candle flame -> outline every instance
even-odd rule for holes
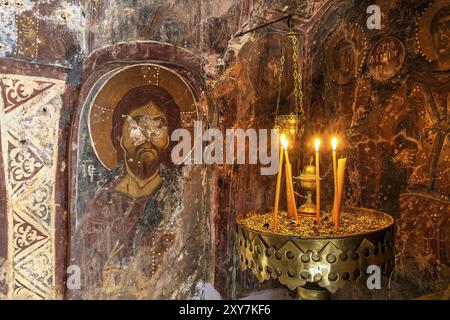
[[[335,137],[333,137],[331,141],[332,146],[332,150],[335,151],[336,151],[337,145],[337,138]]]
[[[318,152],[319,151],[320,141],[317,137],[315,140],[315,151]]]
[[[282,134],[281,137],[281,142],[282,146],[286,151],[288,147],[288,142],[284,134]]]

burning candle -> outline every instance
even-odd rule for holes
[[[316,222],[319,223],[320,217],[320,176],[319,153],[320,141],[317,137],[317,139],[315,139],[315,147],[316,173]]]
[[[339,221],[340,209],[343,191],[346,162],[346,158],[343,158],[338,160],[338,192],[336,208],[336,230],[338,230],[339,226]]]
[[[333,137],[331,141],[332,149],[333,170],[334,178],[334,194],[333,211],[332,215],[335,226],[337,226],[338,222],[336,221],[337,217],[335,207],[336,209],[336,203],[338,195],[338,189],[337,168],[336,150],[337,146],[337,138]]]
[[[280,138],[280,145],[279,160],[277,178],[276,190],[273,217],[273,223],[272,228],[275,233],[277,227],[278,213],[279,199],[282,170],[283,156],[283,140],[285,140],[285,136],[282,134]]]

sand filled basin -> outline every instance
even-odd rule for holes
[[[269,212],[260,214],[250,212],[238,219],[238,223],[247,228],[253,230],[260,232],[282,235],[306,237],[343,236],[349,236],[374,232],[390,226],[393,222],[393,218],[388,215],[368,210],[354,210],[347,208],[340,213],[340,226],[338,231],[336,231],[332,222],[331,211],[322,211],[320,222],[318,225],[314,216],[299,216],[298,220],[287,218],[287,213],[283,211],[279,212],[277,229],[275,233],[272,232],[273,212]]]

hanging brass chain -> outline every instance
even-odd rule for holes
[[[284,70],[285,54],[285,50],[286,49],[282,48],[282,54],[280,60],[281,69],[278,77],[279,83],[279,87],[277,99],[276,108],[275,117],[277,117],[279,113],[279,109],[281,94],[282,78]]]
[[[293,58],[293,69],[294,85],[295,107],[295,114],[299,114],[302,116],[304,115],[303,102],[302,79],[302,74],[299,59],[298,41],[297,36],[292,32],[289,37],[290,41],[291,40],[293,52],[292,60]]]

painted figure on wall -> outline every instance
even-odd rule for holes
[[[369,101],[371,90],[370,84],[364,79],[357,77],[360,73],[367,49],[367,40],[363,30],[359,25],[353,24],[345,24],[339,26],[330,36],[327,42],[326,52],[327,88],[327,96],[332,95],[335,102],[333,108],[338,115],[343,118],[344,127],[334,128],[335,131],[339,132],[344,130],[349,122],[354,126],[358,119],[352,115],[361,113],[360,109],[365,110]],[[355,97],[351,100],[349,97]]]
[[[336,82],[340,85],[348,84],[352,79],[354,75],[355,61],[354,47],[350,41],[345,39],[337,44],[333,51],[333,54],[336,67]]]
[[[182,126],[182,118],[187,113],[179,111],[193,106],[193,98],[185,84],[180,87],[180,80],[176,80],[170,72],[163,69],[136,67],[132,70],[127,70],[113,77],[102,89],[93,102],[89,116],[90,131],[92,142],[97,156],[104,166],[112,170],[110,179],[96,191],[93,197],[87,203],[86,208],[78,224],[73,247],[72,260],[80,266],[82,277],[82,287],[90,289],[90,297],[102,297],[115,296],[119,298],[140,297],[152,298],[159,295],[150,283],[175,241],[174,220],[179,211],[175,207],[180,206],[181,196],[177,183],[178,169],[171,164],[170,155],[172,144],[169,137],[173,130]],[[123,91],[122,95],[114,90]]]
[[[450,7],[446,1],[439,0],[433,3],[424,13],[419,22],[417,33],[418,44],[428,61],[432,63],[433,71],[428,68],[418,69],[410,75],[407,94],[409,107],[414,111],[411,117],[409,134],[419,141],[420,148],[417,153],[414,169],[409,180],[409,186],[414,188],[418,187],[445,193],[450,196],[450,189],[447,182],[450,177],[447,169],[449,164],[448,156],[449,148],[449,142],[448,138],[449,128],[450,88]]]
[[[275,32],[268,32],[254,41],[249,47],[244,50],[245,53],[244,58],[246,65],[247,75],[251,85],[259,98],[266,103],[275,103],[279,92],[281,90],[280,98],[286,97],[292,93],[294,88],[292,74],[293,74],[292,63],[288,63],[292,58],[293,53],[292,49],[292,45],[288,37],[283,34]],[[283,101],[281,105],[288,103]],[[280,82],[280,76],[282,81]]]
[[[381,185],[384,192],[380,194],[380,199],[384,199],[386,204],[397,205],[396,210],[400,212],[399,229],[409,228],[409,233],[399,240],[399,246],[407,249],[402,253],[405,258],[399,260],[399,270],[413,268],[425,276],[438,274],[437,269],[448,270],[450,254],[445,243],[450,226],[448,222],[448,208],[450,204],[450,189],[448,182],[450,175],[448,170],[450,162],[449,122],[450,98],[450,66],[449,62],[450,42],[450,7],[447,1],[438,0],[432,3],[420,17],[417,29],[417,41],[422,53],[429,63],[417,63],[414,69],[407,75],[406,80],[393,94],[384,107],[379,123],[379,135],[381,140],[389,142],[383,166],[383,179]],[[418,221],[414,228],[408,225],[411,219]],[[423,256],[433,257],[424,260]],[[437,264],[431,261],[439,261]]]
[[[324,101],[329,101],[330,104],[328,108],[338,120],[331,123],[333,133],[345,137],[353,155],[349,160],[355,162],[349,168],[353,168],[352,193],[353,201],[362,205],[370,206],[373,201],[372,195],[376,193],[376,182],[379,177],[361,173],[375,172],[372,168],[371,153],[374,147],[369,140],[374,134],[365,123],[373,105],[372,98],[372,85],[367,78],[360,76],[362,67],[368,47],[366,36],[363,28],[357,24],[341,24],[331,33],[327,41],[325,60],[326,64],[326,71]],[[361,185],[367,186],[365,192],[360,189]],[[366,152],[369,148],[370,152]]]
[[[432,19],[431,24],[431,33],[435,55],[437,61],[437,65],[434,70],[445,71],[450,69],[450,6],[446,6],[439,11]]]
[[[450,105],[449,95],[450,83],[447,51],[450,44],[448,36],[450,24],[446,23],[449,16],[449,5],[444,1],[439,0],[431,4],[424,12],[419,21],[417,32],[418,45],[424,55],[433,67],[428,64],[417,63],[414,69],[405,77],[406,81],[394,91],[390,98],[380,107],[384,109],[369,113],[375,115],[380,113],[379,120],[369,115],[361,122],[360,129],[374,133],[363,137],[376,138],[377,143],[373,145],[367,153],[369,157],[374,157],[378,159],[379,169],[374,171],[382,173],[377,179],[370,178],[378,188],[372,192],[374,196],[372,205],[398,216],[402,206],[399,196],[409,191],[430,192],[430,191],[448,195],[449,191],[447,184],[448,152],[448,109]],[[377,129],[369,123],[378,123]],[[382,174],[384,172],[395,172],[395,174]],[[389,70],[389,64],[383,67]],[[380,104],[374,103],[375,108]],[[398,44],[397,48],[403,47]]]

